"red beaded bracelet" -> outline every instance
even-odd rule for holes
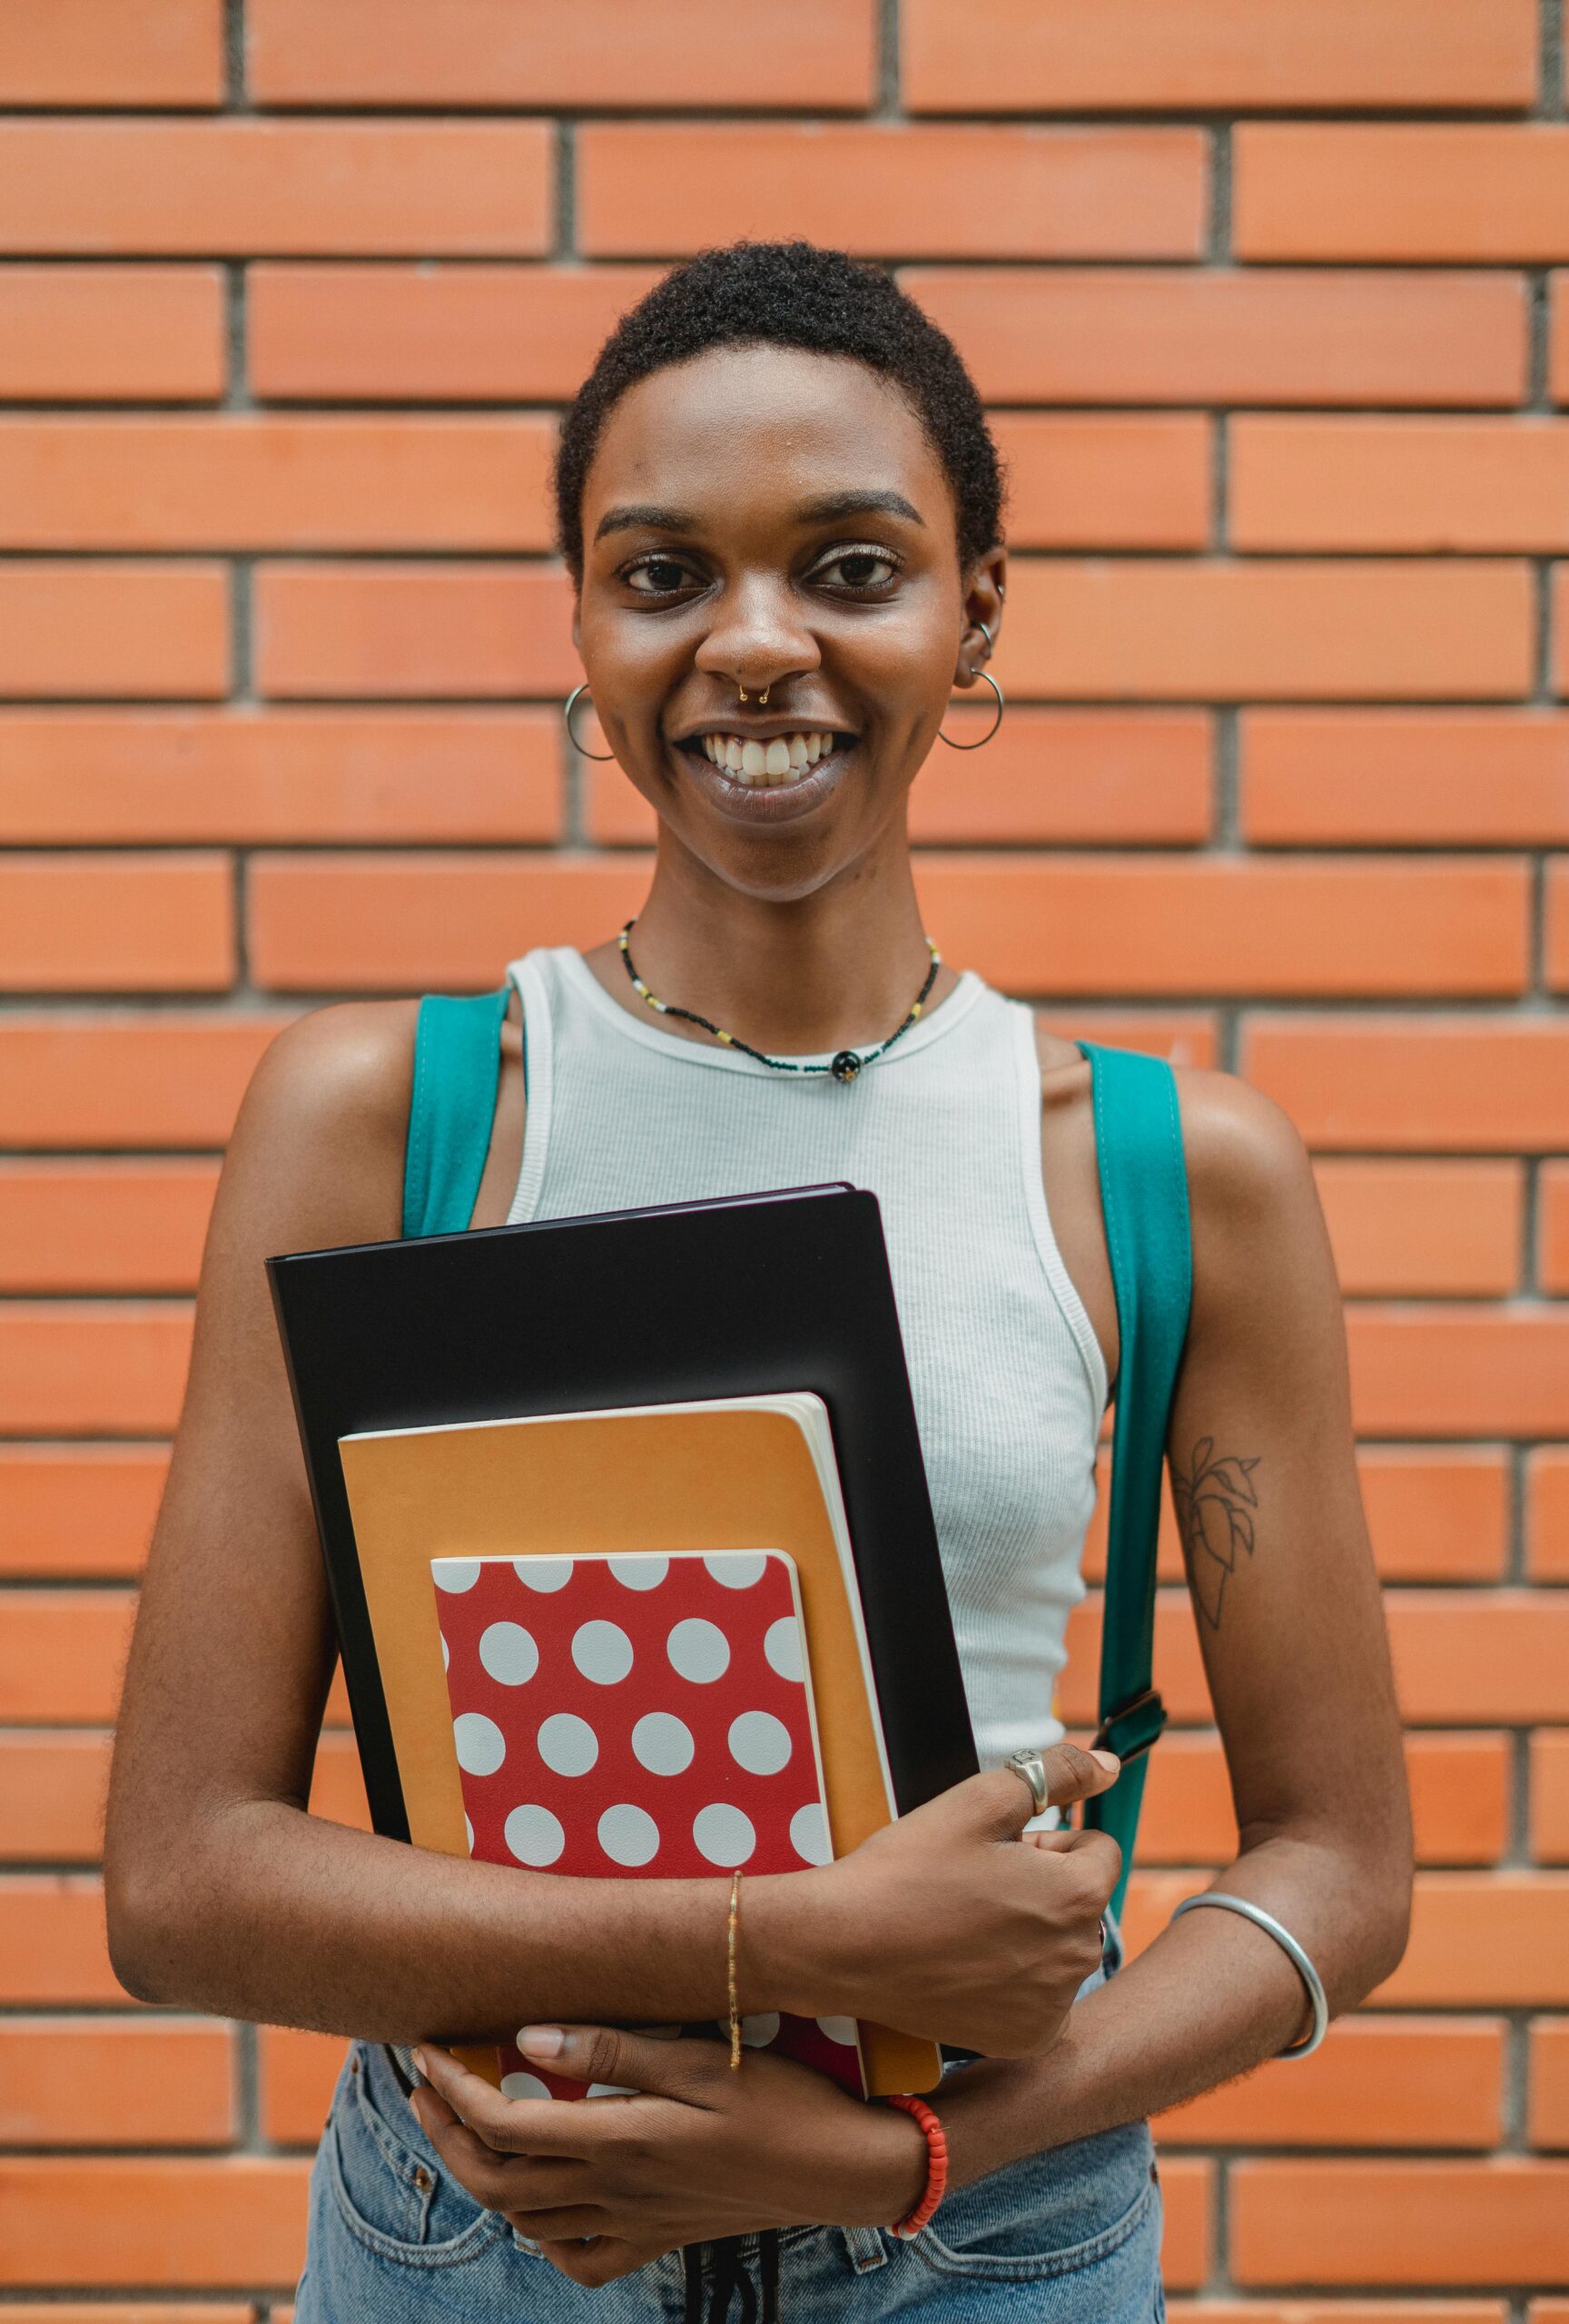
[[[949,2162],[945,2135],[938,2117],[922,2099],[908,2094],[893,2094],[885,2102],[908,2112],[922,2128],[928,2144],[928,2175],[924,2192],[914,2209],[890,2228],[890,2232],[903,2239],[912,2238],[924,2227],[937,2210],[946,2189]]]

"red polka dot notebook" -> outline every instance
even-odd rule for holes
[[[715,1929],[722,1932],[730,1872],[782,1873],[827,1862],[831,1856],[821,1758],[795,1564],[781,1551],[433,1559],[431,1565],[470,1856],[486,1861],[583,1876],[704,1877],[715,1883]],[[804,2019],[770,2014],[743,2021],[744,2041],[809,2063],[861,2096],[866,2088],[857,2029],[851,2019]],[[597,2093],[504,2047],[501,2087],[508,2094],[577,2098]]]

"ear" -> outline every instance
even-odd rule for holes
[[[967,579],[963,599],[963,626],[955,664],[954,684],[963,689],[976,684],[978,672],[991,659],[991,651],[979,625],[983,623],[995,645],[1002,615],[1006,578],[1006,551],[1000,544],[987,552],[978,562]]]

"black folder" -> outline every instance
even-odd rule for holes
[[[878,1205],[870,1191],[830,1186],[281,1255],[266,1262],[309,1472],[373,1823],[378,1832],[407,1840],[408,1827],[340,1460],[339,1438],[358,1433],[767,1393],[815,1392],[830,1418],[896,1805],[903,1814],[977,1769]]]

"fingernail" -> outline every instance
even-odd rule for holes
[[[422,2077],[429,2079],[429,2069],[425,2054],[420,2047],[415,2047],[411,2053],[414,2064]]]
[[[1103,1768],[1113,1773],[1117,1773],[1120,1768],[1120,1760],[1115,1753],[1103,1748],[1094,1748],[1090,1755]]]
[[[559,2026],[531,2025],[519,2028],[516,2037],[516,2046],[523,2054],[538,2059],[547,2059],[559,2054],[565,2043],[565,2034]]]

